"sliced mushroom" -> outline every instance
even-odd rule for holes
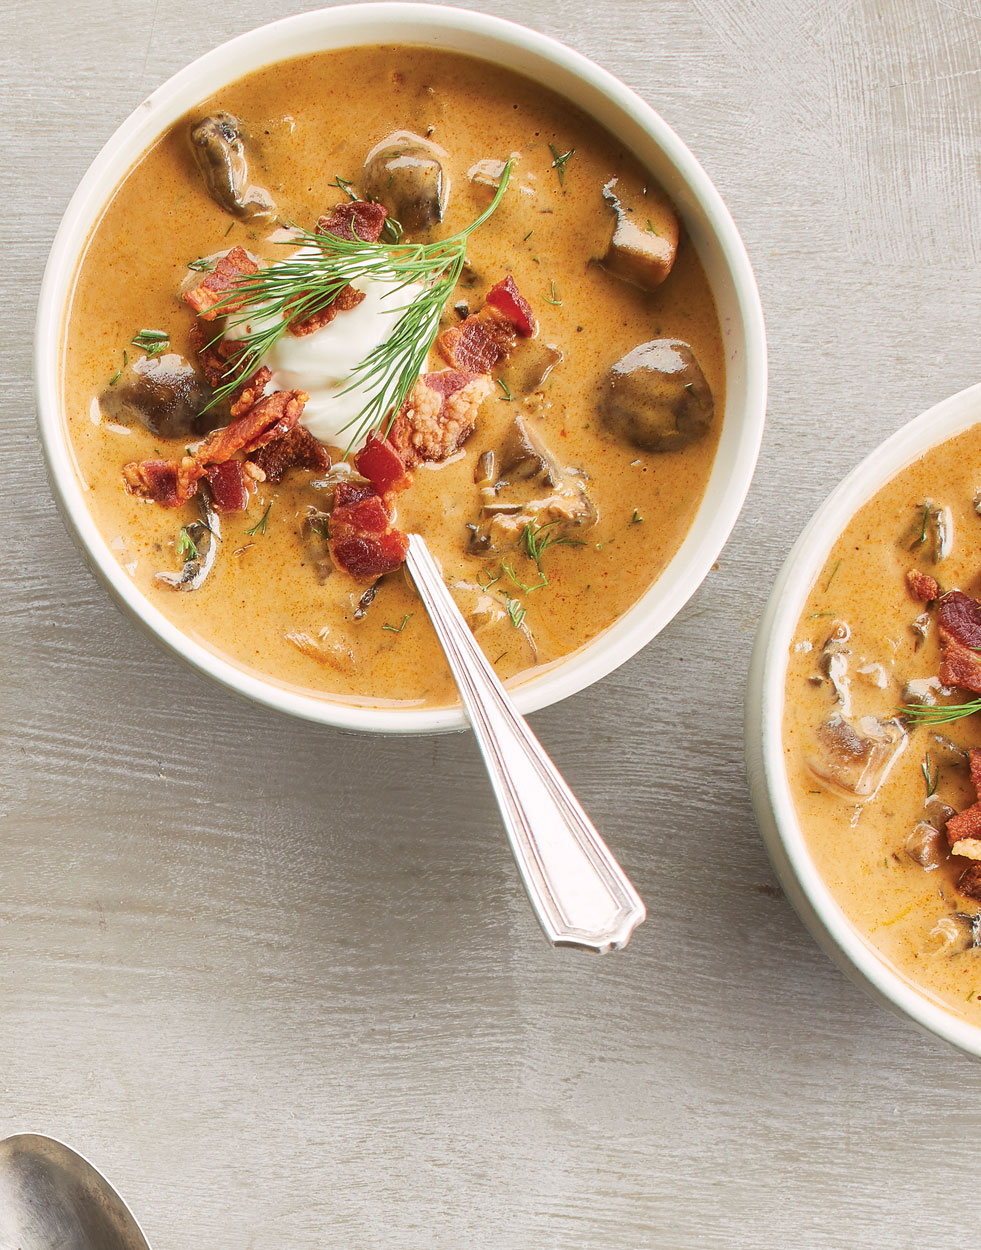
[[[156,580],[178,591],[193,591],[198,590],[213,569],[221,540],[221,529],[220,518],[212,504],[209,487],[203,483],[196,496],[201,518],[185,527],[187,536],[193,544],[193,551],[184,562],[182,569],[177,573],[162,571],[155,575]]]
[[[538,650],[532,633],[523,614],[508,611],[508,595],[496,588],[485,588],[466,580],[450,582],[448,587],[475,637],[501,678],[505,678],[524,670],[538,662]]]
[[[196,439],[221,424],[225,418],[219,410],[204,411],[213,398],[213,392],[184,358],[174,352],[158,356],[144,356],[130,362],[123,368],[117,381],[103,392],[99,400],[101,411],[107,419],[126,424],[139,421],[155,436],[172,439]]]
[[[199,120],[192,128],[190,134],[194,155],[203,175],[208,191],[216,203],[234,216],[244,220],[274,219],[276,206],[267,190],[249,183],[248,162],[241,124],[232,114],[219,112]]]
[[[663,452],[678,450],[705,435],[711,425],[714,409],[712,392],[689,345],[676,339],[656,339],[635,347],[611,367],[601,402],[601,411],[606,426],[633,445],[648,451]]]
[[[679,235],[678,219],[670,205],[651,196],[645,196],[638,206],[623,205],[614,190],[618,180],[614,179],[603,188],[603,195],[614,215],[612,233],[605,253],[600,262],[610,273],[645,290],[652,290],[661,284],[671,271],[677,254]]]
[[[521,338],[498,375],[513,395],[529,395],[539,390],[555,366],[563,360],[563,353],[556,347],[544,344],[538,338]]]
[[[400,130],[389,135],[373,148],[366,158],[360,188],[363,195],[384,205],[407,232],[424,231],[442,220],[448,202],[450,186],[449,175],[444,166],[448,153],[438,145],[410,131]]]
[[[816,728],[813,747],[805,756],[805,762],[814,776],[834,790],[858,801],[864,801],[874,796],[907,744],[907,733],[897,719],[881,720],[867,715],[856,721],[848,721],[838,712]]]
[[[474,553],[505,550],[519,545],[527,525],[552,525],[556,537],[566,537],[578,529],[595,525],[597,515],[581,474],[561,464],[532,420],[518,414],[498,454],[486,452],[479,458],[475,475],[482,502],[481,518],[473,528],[469,548]]]
[[[905,844],[906,853],[915,862],[928,871],[936,869],[949,858],[949,849],[945,834],[927,821],[920,821],[914,827]]]

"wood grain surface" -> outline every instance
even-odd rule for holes
[[[473,742],[465,735],[395,742],[318,730],[240,703],[176,665],[117,612],[72,547],[49,495],[34,427],[29,334],[45,254],[75,183],[117,124],[165,77],[225,38],[292,11],[290,0],[74,0],[4,0],[0,72],[2,465],[4,533],[0,622],[4,693],[0,766],[0,1134],[31,1128],[63,1138],[105,1170],[137,1213],[155,1250],[361,1250],[464,1250],[936,1248],[963,1244],[971,1229],[981,1068],[867,1001],[820,954],[775,885],[751,813],[742,761],[741,701],[753,632],[774,574],[804,521],[843,473],[910,416],[981,377],[978,222],[981,218],[981,8],[977,0],[534,0],[477,4],[563,39],[627,80],[679,130],[717,183],[743,233],[760,282],[770,333],[772,381],[768,431],[750,500],[717,569],[670,629],[612,677],[532,721],[648,901],[650,918],[626,953],[601,960],[546,948],[522,896]]]

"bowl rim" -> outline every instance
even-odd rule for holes
[[[856,512],[895,476],[932,449],[981,422],[981,383],[944,399],[901,427],[871,452],[832,490],[802,531],[777,576],[757,632],[746,691],[745,722],[746,762],[754,808],[767,851],[785,893],[819,944],[844,972],[877,1000],[912,1019],[919,1026],[972,1056],[981,1057],[981,1026],[959,1019],[897,972],[848,919],[818,871],[808,851],[794,805],[784,759],[782,725],[789,650],[803,606],[834,545]]]
[[[763,311],[745,246],[717,190],[689,149],[653,108],[607,70],[550,37],[496,16],[435,4],[384,2],[340,6],[293,15],[238,35],[192,61],[149,95],[117,128],[90,165],[70,201],[53,242],[42,281],[35,330],[35,395],[41,440],[50,479],[67,528],[86,559],[118,604],[173,655],[231,692],[292,716],[345,729],[392,733],[427,733],[466,728],[463,708],[385,707],[304,692],[261,676],[183,633],[138,589],[111,552],[88,511],[63,420],[60,387],[62,336],[71,290],[84,244],[125,173],[164,129],[206,95],[263,64],[272,64],[296,54],[282,49],[333,32],[343,36],[330,47],[351,47],[386,42],[374,32],[410,25],[414,36],[391,41],[425,46],[475,40],[484,47],[469,54],[505,66],[504,51],[540,62],[604,97],[622,118],[642,131],[676,171],[704,220],[731,282],[744,355],[745,393],[736,445],[728,459],[722,489],[708,498],[719,467],[718,450],[708,487],[682,545],[641,598],[605,631],[535,676],[510,687],[518,709],[526,714],[576,693],[614,670],[654,638],[697,590],[725,545],[746,498],[757,460],[765,416],[767,366]],[[708,506],[710,532],[696,542],[692,534]],[[210,90],[199,88],[207,77]]]

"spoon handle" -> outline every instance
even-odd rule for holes
[[[602,952],[625,947],[635,927],[645,919],[644,904],[551,760],[511,701],[480,648],[445,585],[439,569],[420,535],[410,534],[407,563],[440,640],[485,761],[525,889],[546,936],[552,944]]]

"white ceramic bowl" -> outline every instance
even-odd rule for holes
[[[875,450],[836,488],[812,518],[788,556],[774,586],[757,634],[747,689],[745,729],[747,767],[755,811],[771,861],[789,899],[822,948],[857,983],[879,1001],[907,1015],[919,1025],[973,1055],[981,1057],[981,1029],[958,1019],[922,994],[894,971],[845,916],[820,876],[808,852],[795,811],[784,761],[782,727],[789,648],[807,597],[832,548],[853,515],[894,476],[933,447],[981,421],[981,384],[948,398],[906,425]]]
[[[487,15],[424,4],[383,3],[340,7],[301,14],[247,33],[206,54],[161,86],[123,123],[98,155],[77,189],[56,236],[43,281],[36,330],[36,393],[41,436],[54,488],[71,532],[98,574],[125,608],[168,649],[229,689],[284,712],[344,728],[392,732],[431,732],[464,727],[462,710],[366,708],[288,690],[245,671],[182,634],[133,584],[98,532],[88,512],[67,444],[59,373],[64,317],[78,261],[86,240],[114,190],[140,155],[195,103],[250,72],[281,60],[315,51],[386,42],[455,50],[514,69],[566,96],[617,135],[647,167],[674,202],[697,249],[715,295],[726,349],[727,379],[724,428],[705,499],[681,548],[650,590],[617,623],[572,656],[514,689],[515,701],[524,713],[548,705],[603,677],[645,645],[673,618],[703,580],[730,534],[749,486],[758,453],[765,412],[766,362],[763,316],[752,271],[739,235],[717,191],[695,158],[655,111],[608,72],[568,48],[536,32]]]

